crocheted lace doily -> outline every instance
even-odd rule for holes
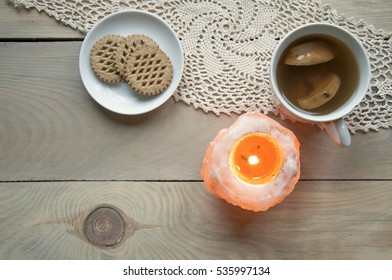
[[[217,114],[238,114],[255,110],[265,113],[279,114],[277,104],[273,96],[269,81],[269,62],[273,51],[279,40],[289,31],[303,24],[313,22],[329,22],[340,26],[348,30],[359,38],[369,53],[373,75],[368,92],[362,103],[353,110],[345,119],[348,127],[352,133],[359,131],[377,131],[381,128],[392,128],[392,101],[392,66],[391,35],[364,22],[346,18],[328,5],[312,0],[168,0],[164,1],[152,0],[135,1],[119,0],[10,0],[15,6],[22,5],[28,8],[34,7],[39,11],[44,11],[57,20],[83,32],[88,32],[95,22],[106,15],[125,8],[143,9],[156,14],[168,22],[178,34],[183,46],[185,58],[185,67],[182,80],[174,95],[175,100],[180,100],[193,107]]]

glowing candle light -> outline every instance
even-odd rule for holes
[[[267,134],[259,133],[252,133],[244,136],[237,141],[231,151],[230,156],[230,166],[239,179],[252,184],[259,184],[268,182],[275,178],[279,171],[282,165],[282,157],[280,149],[275,140]]]
[[[208,191],[232,204],[237,205],[245,209],[256,211],[264,211],[282,201],[292,191],[300,176],[299,147],[299,142],[293,133],[268,117],[260,113],[253,112],[242,115],[227,129],[221,130],[208,147],[203,163],[201,174]]]
[[[248,164],[253,166],[259,164],[260,162],[259,158],[257,157],[259,156],[254,155],[250,155],[248,159]]]

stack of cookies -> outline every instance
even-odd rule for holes
[[[126,37],[113,34],[102,37],[96,42],[93,47],[90,54],[90,62],[93,70],[98,78],[108,83],[116,83],[122,81],[126,81],[134,91],[143,95],[155,95],[164,91],[171,82],[173,74],[172,64],[170,58],[163,52],[155,41],[146,35],[138,34],[133,34]]]

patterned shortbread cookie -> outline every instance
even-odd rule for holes
[[[116,83],[121,81],[121,77],[118,72],[116,66],[115,56],[117,49],[119,45],[125,38],[121,36],[117,35],[107,35],[98,40],[94,45],[91,51],[90,56],[90,63],[94,72],[98,78],[106,82],[111,83]]]
[[[121,42],[116,52],[116,63],[117,71],[121,74],[119,75],[124,76],[124,69],[126,60],[129,54],[138,48],[146,45],[158,47],[157,43],[152,39],[149,37],[145,35],[139,34],[133,34],[128,36],[127,35],[126,39]]]
[[[124,78],[133,89],[135,91],[143,95],[155,95],[164,91],[171,82],[173,74],[172,64],[169,57],[159,48],[147,45],[136,49],[129,55],[126,61]]]

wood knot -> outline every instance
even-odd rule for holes
[[[85,237],[93,244],[100,247],[109,247],[114,246],[121,242],[125,234],[125,220],[121,214],[120,210],[113,206],[107,205],[100,205],[93,210],[84,220],[83,229]]]

